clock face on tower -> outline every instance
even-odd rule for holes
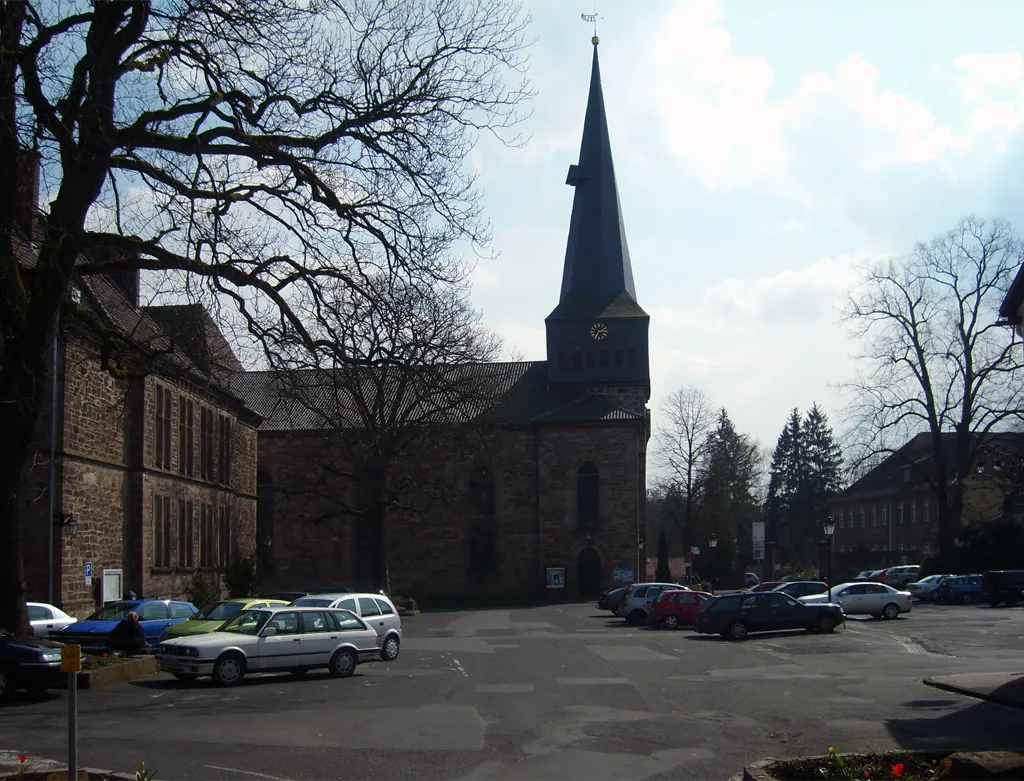
[[[589,334],[593,340],[602,340],[606,338],[608,334],[608,327],[602,323],[596,323],[591,326]]]

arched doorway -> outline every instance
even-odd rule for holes
[[[592,597],[600,594],[601,580],[601,563],[600,554],[593,548],[589,547],[583,549],[580,553],[577,560],[578,592],[579,597]]]

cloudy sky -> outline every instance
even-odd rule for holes
[[[951,227],[962,214],[1017,219],[1024,199],[1024,63],[1020,33],[1024,26],[1024,3],[1019,0],[925,0],[812,3],[799,0],[649,0],[599,4],[600,59],[617,176],[639,301],[651,315],[652,409],[676,386],[695,384],[728,409],[739,428],[772,447],[790,408],[818,402],[836,420],[842,402],[833,385],[849,377],[857,346],[845,336],[837,315],[861,261],[901,254]],[[544,318],[557,302],[573,190],[564,184],[567,167],[577,161],[589,78],[591,29],[569,3],[534,0],[530,75],[538,92],[523,130],[531,139],[522,150],[482,142],[474,155],[500,256],[476,268],[474,298],[489,325],[503,336],[509,349],[529,359],[544,359]]]

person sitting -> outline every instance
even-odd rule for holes
[[[127,617],[118,623],[111,632],[109,643],[112,651],[133,654],[145,653],[147,646],[145,633],[139,622],[139,615],[133,611],[128,613]]]

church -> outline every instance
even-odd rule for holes
[[[481,365],[472,369],[496,378],[501,388],[487,451],[435,464],[462,500],[435,507],[393,507],[388,510],[384,541],[392,593],[426,602],[471,599],[571,599],[588,597],[643,576],[645,555],[645,496],[647,446],[650,434],[649,316],[638,303],[614,171],[595,36],[591,77],[579,162],[569,167],[566,183],[574,188],[561,287],[556,304],[546,319],[546,360]],[[232,379],[232,390],[264,419],[259,431],[257,546],[267,588],[300,589],[366,582],[368,550],[364,533],[350,509],[357,501],[331,502],[332,498],[359,492],[340,478],[331,485],[301,490],[310,479],[304,457],[330,448],[329,438],[344,436],[339,430],[325,431],[281,402],[274,377],[265,372],[241,372]]]

